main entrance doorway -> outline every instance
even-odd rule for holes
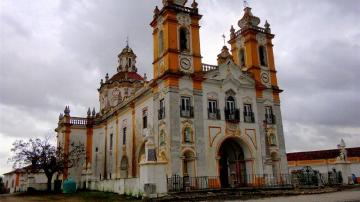
[[[237,187],[246,185],[246,178],[247,180],[246,171],[246,166],[244,158],[244,152],[242,148],[237,139],[233,138],[228,138],[221,144],[218,155],[220,156],[219,165],[220,179],[222,188],[233,187]]]

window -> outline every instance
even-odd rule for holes
[[[209,113],[217,113],[217,101],[215,100],[209,100],[208,103]]]
[[[146,129],[147,127],[147,117],[148,111],[149,110],[145,109],[143,111],[143,129]]]
[[[161,99],[160,101],[159,112],[158,116],[159,120],[161,120],[165,118],[165,103],[164,99]]]
[[[164,39],[163,32],[162,29],[159,33],[159,57],[160,57],[164,50]]]
[[[245,54],[244,49],[240,49],[239,53],[239,57],[240,67],[242,67],[246,66],[245,61]]]
[[[263,66],[267,66],[267,60],[266,58],[267,56],[266,52],[266,48],[263,46],[259,46],[259,53],[260,65]]]
[[[266,106],[265,109],[265,120],[267,124],[275,124],[275,115],[273,113],[272,107],[270,106]]]
[[[250,116],[252,113],[252,108],[251,104],[245,104],[244,107],[244,114],[248,116]]]
[[[244,104],[244,121],[248,123],[254,123],[255,121],[254,117],[254,113],[253,113],[251,104]]]
[[[113,147],[113,134],[110,134],[110,151],[112,151]]]
[[[125,126],[123,129],[123,145],[126,145],[126,135],[127,129]]]
[[[272,109],[272,107],[270,106],[266,106],[265,109],[265,113],[266,115],[270,115],[273,114]]]
[[[183,27],[183,28],[180,29],[180,51],[188,51],[189,49],[189,38],[188,40],[189,36],[188,31],[187,29]]]
[[[95,152],[98,152],[98,147],[96,147]]]
[[[128,58],[128,65],[127,63],[128,67],[132,67],[132,62],[131,58]]]
[[[226,108],[231,114],[234,113],[235,109],[235,99],[231,96],[229,96],[226,101]]]
[[[191,106],[190,101],[190,97],[181,97],[181,110],[184,111],[189,111],[189,110]]]
[[[181,97],[181,101],[180,112],[181,117],[186,117],[188,118],[193,117],[193,107],[191,105],[191,101],[190,97]]]
[[[209,100],[208,103],[208,118],[211,119],[216,119],[220,120],[220,113],[218,109],[217,102],[216,100]]]
[[[229,96],[226,100],[225,111],[225,119],[226,121],[235,122],[240,122],[240,110],[236,108],[235,100],[233,96]]]

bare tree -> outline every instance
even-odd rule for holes
[[[79,143],[78,144],[72,143],[71,144],[68,151],[64,151],[64,147],[60,145],[56,147],[50,144],[48,137],[43,140],[38,138],[36,139],[31,139],[28,141],[19,140],[14,142],[11,150],[14,154],[14,156],[8,160],[13,161],[13,168],[21,168],[25,166],[28,166],[31,172],[38,172],[42,170],[45,174],[47,178],[47,191],[51,192],[51,184],[53,176],[56,173],[61,174],[66,170],[73,167],[78,165],[85,156],[85,149],[83,144]]]

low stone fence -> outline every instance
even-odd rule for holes
[[[106,180],[90,181],[88,185],[88,189],[93,190],[105,192],[110,192],[117,193],[123,195],[129,195],[135,197],[137,197],[142,196],[144,191],[140,189],[140,179],[138,178],[127,178],[129,179],[124,179]]]

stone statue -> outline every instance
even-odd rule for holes
[[[346,161],[347,159],[347,154],[346,147],[345,143],[343,139],[341,139],[341,141],[339,145],[338,144],[338,148],[340,152],[339,157],[338,155],[337,160]]]

